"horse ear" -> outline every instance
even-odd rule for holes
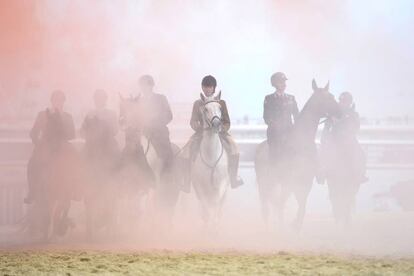
[[[317,84],[314,78],[312,81],[312,88],[315,92],[318,88]]]
[[[324,89],[325,91],[329,91],[330,83],[330,81],[328,81]]]
[[[200,97],[203,102],[207,101],[206,100],[206,98],[204,94],[202,93],[200,93]]]
[[[218,94],[215,98],[216,101],[220,101],[221,99],[221,89]]]

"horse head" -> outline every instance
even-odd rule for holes
[[[136,100],[131,97],[132,98],[126,98],[119,94],[120,101],[119,108],[120,108],[119,121],[120,124],[123,128],[134,127],[138,126],[140,122],[142,116],[143,116],[141,111]]]
[[[217,94],[219,95],[209,97],[205,96],[202,92],[200,95],[200,97],[203,103],[201,107],[201,112],[203,117],[204,127],[206,129],[210,129],[214,131],[215,132],[219,132],[222,124],[222,117],[220,100],[221,98],[221,91]]]
[[[314,107],[318,110],[318,114],[320,118],[327,117],[339,117],[341,113],[339,105],[332,94],[330,93],[329,88],[329,81],[323,88],[318,86],[314,78],[312,82],[313,95],[312,96]]]

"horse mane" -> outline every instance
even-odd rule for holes
[[[306,116],[311,113],[309,112],[312,105],[314,101],[315,93],[313,93],[308,99],[303,107],[300,111],[294,123],[295,127],[296,125],[300,125],[307,117]]]
[[[309,98],[299,113],[294,123],[292,133],[294,140],[294,144],[303,143],[307,144],[314,143],[314,141],[319,122],[319,116],[313,116],[314,114],[312,108],[314,108],[315,91]]]

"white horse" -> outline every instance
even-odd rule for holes
[[[228,163],[228,157],[221,140],[219,133],[222,124],[221,117],[222,118],[220,101],[221,93],[216,96],[206,97],[202,94],[200,95],[203,102],[200,112],[202,113],[203,123],[203,130],[201,142],[197,156],[195,159],[191,173],[191,177],[194,189],[201,205],[202,218],[206,227],[217,227],[221,215],[221,211],[225,196],[229,186]]]

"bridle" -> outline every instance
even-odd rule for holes
[[[203,103],[203,108],[202,110],[204,117],[205,120],[203,120],[207,123],[207,127],[203,129],[205,130],[210,129],[213,127],[213,122],[216,118],[217,119],[221,121],[221,118],[219,116],[215,115],[209,120],[207,120],[206,111],[206,106],[211,103],[219,103],[219,101],[215,100],[210,100]]]
[[[210,182],[213,183],[214,178],[214,174],[217,166],[223,156],[224,152],[224,147],[222,143],[221,138],[219,138],[220,142],[221,148],[220,154],[216,161],[213,162],[213,164],[209,164],[205,158],[203,157],[201,149],[199,151],[199,155],[202,162],[211,170],[210,177]],[[217,119],[221,121],[221,119],[219,116],[215,115],[209,120],[207,120],[206,111],[206,105],[210,104],[211,103],[219,103],[219,101],[215,100],[210,100],[205,102],[204,102],[202,111],[204,115],[204,120],[207,124],[208,126],[204,128],[204,130],[208,130],[212,128],[213,126],[213,122],[216,118]]]

